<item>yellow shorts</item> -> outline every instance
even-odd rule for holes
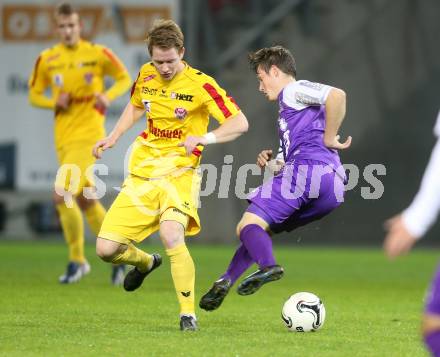
[[[94,185],[92,171],[87,174],[87,169],[92,170],[94,164],[96,159],[92,156],[92,151],[94,144],[85,142],[86,143],[79,143],[57,150],[57,154],[60,167],[59,167],[54,185],[57,192],[66,191],[75,195],[81,194],[84,187],[93,187]]]
[[[177,221],[183,225],[186,235],[194,235],[200,232],[200,222],[197,211],[199,200],[200,183],[201,179],[199,172],[192,170],[187,170],[182,174],[175,176],[171,175],[161,178],[148,179],[130,175],[125,179],[121,191],[108,211],[100,230],[99,237],[125,244],[133,242],[139,243],[158,230],[161,222],[168,220]]]

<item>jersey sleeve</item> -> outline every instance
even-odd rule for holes
[[[301,80],[296,82],[292,85],[287,86],[283,94],[283,101],[289,106],[295,109],[300,110],[310,106],[318,105],[322,105],[326,102],[328,95],[330,91],[333,87],[319,83]]]
[[[233,98],[227,95],[225,90],[218,85],[215,80],[206,76],[202,82],[202,98],[203,104],[207,110],[209,114],[217,120],[221,124],[227,119],[232,117],[239,113],[240,109],[235,102]]]
[[[139,71],[137,78],[134,82],[131,89],[130,96],[130,102],[135,106],[139,108],[144,108],[144,106],[142,100],[140,90],[141,92],[141,86],[139,83],[140,77],[140,73]]]
[[[403,212],[402,217],[407,228],[414,237],[421,238],[435,222],[440,210],[440,180],[438,179],[440,175],[440,138],[436,144],[432,152],[430,160],[424,174],[419,190],[410,206]]]
[[[40,54],[36,61],[28,82],[29,92],[29,99],[32,105],[43,108],[53,109],[55,105],[54,99],[48,97],[44,94],[46,89],[50,86],[50,81],[44,60],[43,54]]]
[[[103,74],[111,77],[116,81],[111,87],[106,90],[106,96],[111,100],[113,100],[119,96],[125,93],[130,87],[131,82],[131,78],[127,70],[121,60],[109,49],[105,47],[102,47],[101,51],[102,58]]]

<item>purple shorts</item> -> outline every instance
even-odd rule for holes
[[[340,205],[344,200],[344,192],[345,172],[341,166],[336,170],[328,165],[316,160],[299,160],[286,165],[280,173],[259,187],[249,195],[248,199],[250,203],[247,212],[256,214],[268,223],[272,232],[277,233],[284,231],[291,231],[296,228],[322,218]]]
[[[437,268],[437,270],[427,294],[426,298],[425,313],[431,314],[440,315],[440,264]]]

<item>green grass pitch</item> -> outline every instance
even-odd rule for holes
[[[65,268],[66,250],[62,243],[42,241],[34,242],[21,242],[2,241],[0,247],[0,356],[189,356],[333,356],[337,357],[370,356],[428,356],[420,340],[419,326],[424,294],[439,257],[435,251],[415,251],[409,256],[390,264],[379,249],[303,248],[299,246],[275,246],[277,261],[285,267],[286,274],[282,280],[266,285],[254,295],[244,297],[231,290],[220,309],[210,313],[197,309],[200,330],[195,333],[181,333],[178,328],[178,307],[170,275],[169,262],[161,246],[145,244],[143,249],[160,252],[164,257],[164,264],[147,279],[141,289],[130,294],[109,284],[109,266],[101,262],[95,257],[92,245],[87,246],[87,252],[93,271],[79,283],[62,287],[56,280]],[[289,333],[282,323],[280,313],[282,305],[289,295],[300,291],[310,291],[320,296],[326,307],[327,315],[324,327],[316,333]],[[200,297],[225,268],[234,250],[233,246],[206,246],[189,244],[196,266],[197,305]]]

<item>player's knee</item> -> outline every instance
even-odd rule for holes
[[[160,237],[166,248],[173,248],[183,243],[184,243],[184,232],[183,227],[179,226],[178,222],[173,222],[174,224],[168,224],[164,222],[160,227]]]
[[[116,255],[120,254],[124,250],[124,246],[122,244],[104,239],[98,237],[96,243],[96,253],[103,261],[108,262],[112,262],[112,261]],[[125,248],[126,250],[126,245]]]

